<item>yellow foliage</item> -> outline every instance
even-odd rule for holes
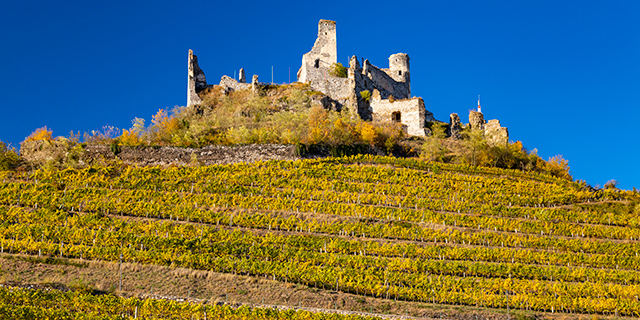
[[[361,126],[360,127],[360,134],[363,141],[370,144],[374,144],[376,140],[377,134],[375,128],[371,123],[367,122],[362,122]]]
[[[120,141],[123,145],[132,146],[140,145],[141,143],[139,135],[133,128],[130,130],[123,129],[123,133],[120,137]]]
[[[307,143],[311,144],[318,143],[324,141],[329,135],[329,124],[328,113],[325,109],[320,106],[313,106],[310,110],[308,120],[309,129],[309,133],[307,139]]]
[[[566,160],[560,155],[556,155],[548,160],[546,163],[546,169],[551,175],[568,180],[572,180],[572,177],[569,172],[570,168],[568,164],[568,160]]]
[[[52,131],[50,130],[45,126],[37,129],[33,132],[27,137],[26,137],[25,141],[35,141],[44,140],[49,141],[53,140],[52,135]]]
[[[164,109],[160,109],[152,118],[153,133],[155,134],[156,142],[160,142],[165,141],[169,142],[172,140],[172,136],[177,133],[180,127],[180,123],[178,119],[173,116],[169,116],[168,112]]]

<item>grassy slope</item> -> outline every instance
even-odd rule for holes
[[[469,279],[541,285],[546,293],[531,293],[531,297],[558,300],[553,295],[556,286],[578,287],[583,283],[593,283],[610,292],[583,291],[586,300],[611,304],[601,312],[612,315],[624,308],[621,303],[634,300],[632,291],[640,284],[640,259],[630,253],[638,251],[640,231],[636,209],[637,194],[611,191],[595,193],[579,189],[575,184],[545,176],[496,169],[476,168],[380,158],[363,157],[354,159],[275,162],[195,168],[105,168],[58,171],[42,171],[31,174],[5,174],[0,195],[3,222],[0,228],[2,247],[2,281],[8,284],[60,284],[86,290],[118,291],[118,253],[124,250],[122,294],[173,296],[220,301],[330,308],[435,317],[443,313],[453,317],[505,317],[506,309],[443,300],[439,302],[403,295],[401,282],[424,273],[449,279],[455,283],[468,284]],[[298,259],[289,268],[306,263],[319,264],[318,273],[335,260],[341,261],[327,273],[346,271],[341,279],[378,268],[380,286],[386,270],[397,272],[397,296],[368,292],[367,281],[340,284],[336,291],[334,281],[290,276],[235,266],[246,261],[270,261],[279,266],[292,259]],[[590,317],[587,312],[554,309],[554,313],[530,310],[524,305],[510,305],[510,315],[558,318]],[[196,253],[205,251],[207,256],[230,255],[234,268],[190,263],[184,252]],[[157,261],[154,257],[204,235],[208,243],[196,242]],[[229,245],[219,231],[235,231],[245,234]],[[487,289],[486,296],[497,291],[493,298],[500,302],[500,289]],[[242,238],[254,239],[250,247],[243,247]],[[518,288],[511,287],[511,293],[516,299]],[[95,246],[106,250],[100,252],[91,251]],[[454,290],[473,290],[469,285]],[[430,268],[416,273],[412,268]],[[267,251],[254,250],[254,245]]]

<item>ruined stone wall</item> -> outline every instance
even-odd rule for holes
[[[322,92],[330,97],[335,100],[341,101],[345,101],[349,99],[351,91],[349,85],[349,79],[345,78],[335,77],[327,74],[327,77],[320,80],[316,80],[311,83],[311,89]]]
[[[83,158],[84,163],[90,164],[101,159],[112,160],[118,158],[125,164],[138,165],[186,165],[193,164],[193,160],[197,160],[197,164],[205,165],[237,163],[240,162],[253,162],[261,160],[291,160],[300,159],[295,153],[295,145],[277,145],[273,144],[265,145],[252,144],[254,145],[230,146],[209,146],[201,148],[166,147],[132,147],[122,146],[119,153],[114,154],[109,145],[87,145],[84,151]]]
[[[408,72],[403,75],[399,75],[406,69],[398,70],[396,65],[393,69],[382,70],[365,60],[362,68],[354,55],[350,60],[348,75],[353,107],[362,119],[368,120],[372,119],[372,114],[376,112],[371,103],[362,99],[361,94],[365,90],[371,93],[378,90],[381,99],[387,99],[392,96],[396,99],[406,99],[410,98],[410,84],[407,82],[397,82],[390,74],[397,72],[397,78],[408,79],[409,75]]]
[[[386,99],[392,96],[398,99],[406,99],[410,98],[410,90],[408,87],[408,83],[402,82],[398,82],[388,74],[394,72],[390,69],[383,70],[373,65],[367,60],[365,60],[362,70],[364,83],[357,83],[356,85],[365,88],[368,90],[377,89],[380,93],[382,98]]]
[[[503,147],[508,144],[509,138],[508,129],[504,127],[501,127],[499,120],[489,120],[485,125],[485,136],[488,144],[494,146],[499,146]]]
[[[219,85],[227,91],[237,91],[249,89],[251,88],[251,84],[250,84],[239,82],[234,79],[226,75],[222,77]]]
[[[416,98],[390,101],[392,100],[382,99],[379,92],[375,90],[371,98],[371,107],[373,111],[372,117],[374,121],[396,121],[401,123],[406,130],[407,134],[415,136],[426,136],[426,132],[425,128],[426,122],[436,121],[431,112],[427,111],[422,98]]]

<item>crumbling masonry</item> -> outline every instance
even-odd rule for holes
[[[324,101],[337,109],[347,108],[365,120],[384,121],[393,121],[401,123],[407,134],[415,136],[425,136],[429,134],[426,123],[437,121],[431,112],[426,110],[423,98],[411,98],[409,55],[397,52],[389,57],[389,68],[378,68],[365,59],[361,64],[356,56],[351,56],[346,79],[330,72],[337,62],[337,45],[336,22],[328,20],[319,20],[317,38],[311,50],[303,55],[301,66],[297,74],[298,82],[308,83],[312,89],[323,93],[329,97]],[[191,106],[202,102],[196,93],[213,86],[207,84],[204,74],[197,64],[197,58],[189,49],[189,65],[187,105]],[[248,89],[256,90],[259,85],[257,74],[253,76],[251,85],[246,83],[244,71],[241,68],[239,81],[224,75],[219,85],[225,92]],[[497,140],[503,142],[505,133],[508,141],[507,130],[490,121],[490,131],[500,136]],[[458,122],[450,133],[453,138],[459,138],[460,125]],[[484,118],[481,125],[484,130]]]

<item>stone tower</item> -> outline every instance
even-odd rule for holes
[[[395,80],[401,82],[409,82],[410,80],[409,74],[410,74],[409,58],[408,54],[402,53],[397,53],[389,56],[389,68],[394,79]]]
[[[388,74],[396,81],[404,84],[405,89],[407,94],[407,98],[411,97],[410,75],[410,71],[409,58],[408,54],[402,53],[397,53],[389,56],[389,70]]]
[[[318,26],[318,36],[311,51],[303,55],[302,61],[302,65],[297,75],[298,81],[304,83],[325,77],[324,74],[332,64],[337,62],[337,46],[336,25],[335,21],[325,20],[320,20]]]

